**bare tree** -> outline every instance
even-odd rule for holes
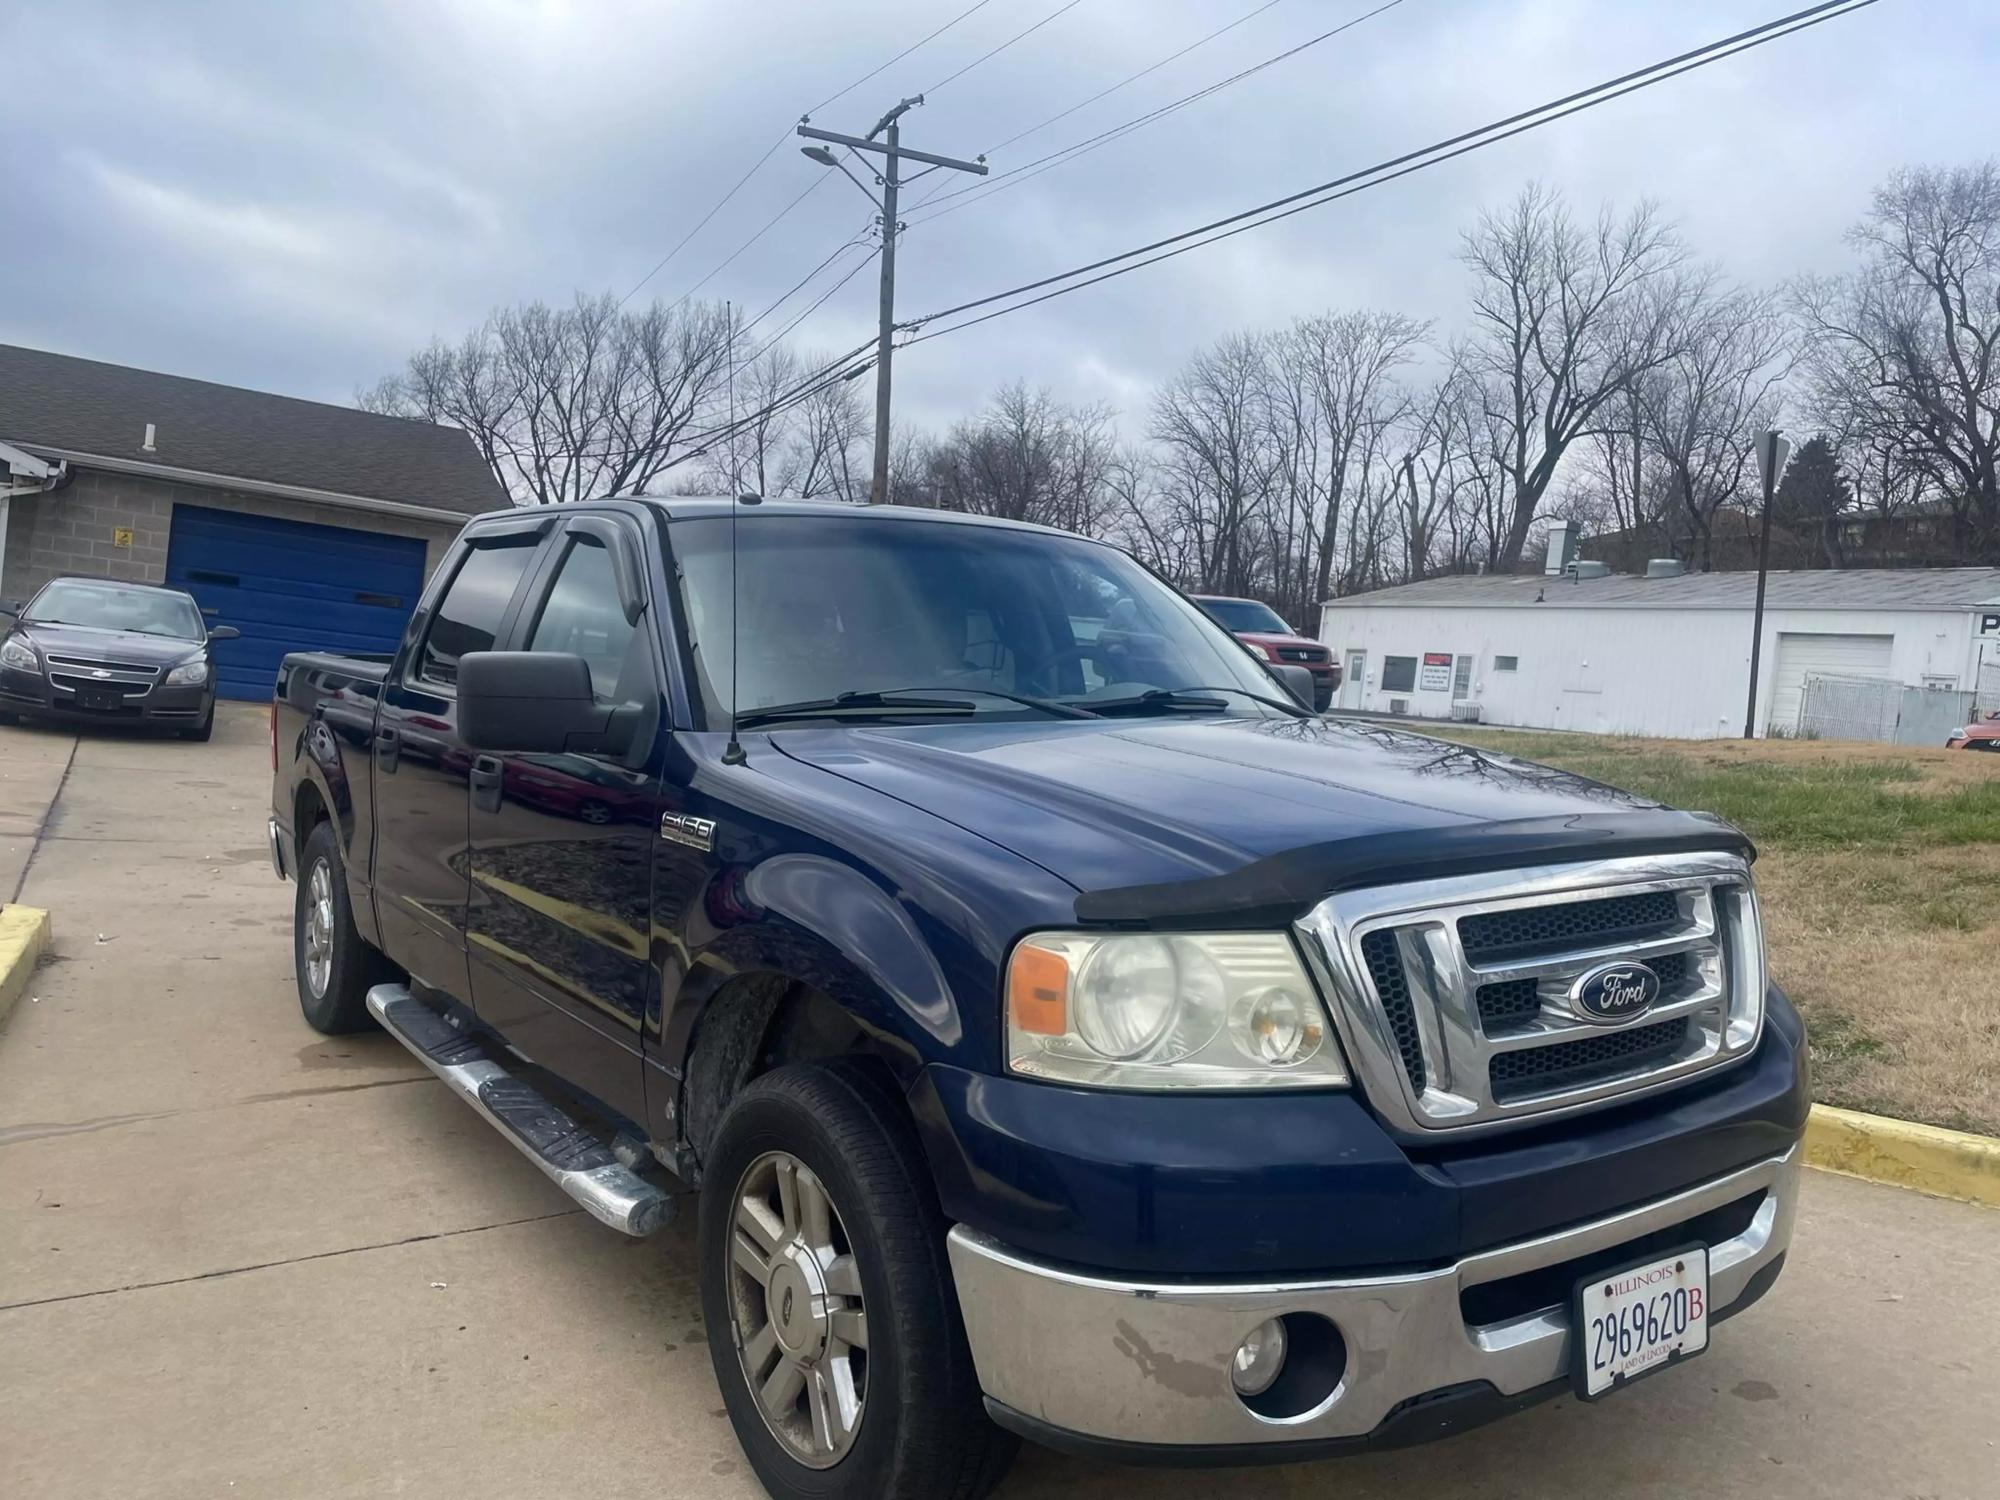
[[[468,432],[502,484],[519,502],[552,503],[647,489],[708,426],[731,365],[730,321],[723,309],[702,303],[625,312],[611,296],[579,297],[569,307],[553,308],[539,302],[497,311],[455,346],[438,341],[412,356],[405,368],[358,397],[366,409],[458,426]]]
[[[1105,484],[1115,453],[1112,411],[1102,406],[1069,407],[1044,390],[1032,390],[1018,382],[998,389],[982,413],[956,424],[944,438],[930,445],[922,461],[926,502],[947,509],[1027,521],[1094,534],[1109,522],[1112,506]]]
[[[1606,404],[1670,355],[1671,301],[1649,293],[1684,258],[1677,232],[1644,202],[1619,221],[1606,210],[1589,231],[1577,226],[1558,195],[1531,184],[1504,213],[1488,213],[1463,237],[1462,258],[1473,273],[1473,331],[1466,352],[1485,392],[1488,414],[1504,436],[1503,454],[1511,491],[1505,532],[1496,561],[1507,568],[1518,565],[1542,501],[1569,447],[1598,424]]]
[[[1202,586],[1233,595],[1247,592],[1254,582],[1260,553],[1256,530],[1265,523],[1268,485],[1280,458],[1271,423],[1268,340],[1252,335],[1235,335],[1196,355],[1162,389],[1154,403],[1150,431],[1160,454],[1159,498],[1173,517],[1168,526],[1183,531],[1199,563],[1198,576]]]
[[[1829,426],[1846,430],[1896,469],[1913,468],[1950,506],[1959,558],[2000,561],[2000,290],[2000,163],[1992,161],[1953,170],[1921,168],[1898,171],[1875,194],[1868,216],[1849,233],[1864,262],[1851,276],[1805,280],[1795,289],[1796,304],[1810,340],[1809,366],[1816,409]]]
[[[1789,332],[1774,295],[1727,287],[1712,270],[1677,278],[1667,301],[1674,320],[1667,339],[1672,354],[1632,386],[1644,440],[1660,464],[1674,507],[1682,560],[1704,569],[1713,568],[1717,514],[1733,503],[1745,510],[1746,478],[1754,472],[1756,435],[1778,421],[1778,388],[1790,369]]]
[[[1300,319],[1276,341],[1277,363],[1310,392],[1318,430],[1319,492],[1314,525],[1310,604],[1314,607],[1336,591],[1345,592],[1379,566],[1379,544],[1350,548],[1344,568],[1335,570],[1344,537],[1372,536],[1379,526],[1371,515],[1357,534],[1351,506],[1358,499],[1370,510],[1388,503],[1393,457],[1386,451],[1390,433],[1406,414],[1409,398],[1395,378],[1399,369],[1409,363],[1429,332],[1427,323],[1386,312],[1347,312]],[[1369,561],[1356,572],[1358,557]]]

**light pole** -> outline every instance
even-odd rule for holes
[[[864,139],[818,129],[802,121],[796,129],[800,136],[861,151],[879,152],[885,159],[878,181],[882,190],[880,205],[882,234],[874,446],[870,504],[881,504],[887,501],[896,238],[902,226],[897,222],[898,193],[901,186],[900,163],[906,159],[984,176],[989,171],[983,160],[966,161],[899,146],[899,119],[906,111],[923,103],[923,95],[906,98],[882,117]],[[820,165],[837,167],[874,201],[874,197],[831,151],[823,147],[801,147],[802,153]]]
[[[1765,602],[1772,505],[1777,482],[1790,450],[1790,443],[1774,428],[1760,435],[1757,442],[1757,455],[1762,477],[1763,501],[1749,677],[1749,686],[1743,739],[1753,739],[1761,646],[1761,633]]]

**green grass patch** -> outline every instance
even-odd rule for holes
[[[1909,789],[1927,779],[1922,769],[1902,758],[1817,762],[1773,759],[1724,762],[1639,741],[1615,741],[1576,736],[1453,733],[1453,739],[1549,765],[1638,793],[1673,807],[1714,812],[1742,828],[1763,847],[1798,850],[2000,843],[2000,779],[1936,792]]]

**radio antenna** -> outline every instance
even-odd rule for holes
[[[734,341],[736,328],[732,303],[725,301],[725,316],[728,322],[727,377],[730,436],[730,580],[731,610],[730,737],[722,756],[723,764],[734,766],[744,764],[748,761],[738,734],[738,662],[740,597],[738,586],[738,518],[742,501],[736,463],[734,376],[735,372]]]

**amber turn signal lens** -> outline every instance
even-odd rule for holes
[[[1067,1009],[1069,966],[1065,956],[1025,941],[1015,948],[1008,970],[1008,1003],[1012,1023],[1019,1031],[1059,1037],[1068,1030]]]

